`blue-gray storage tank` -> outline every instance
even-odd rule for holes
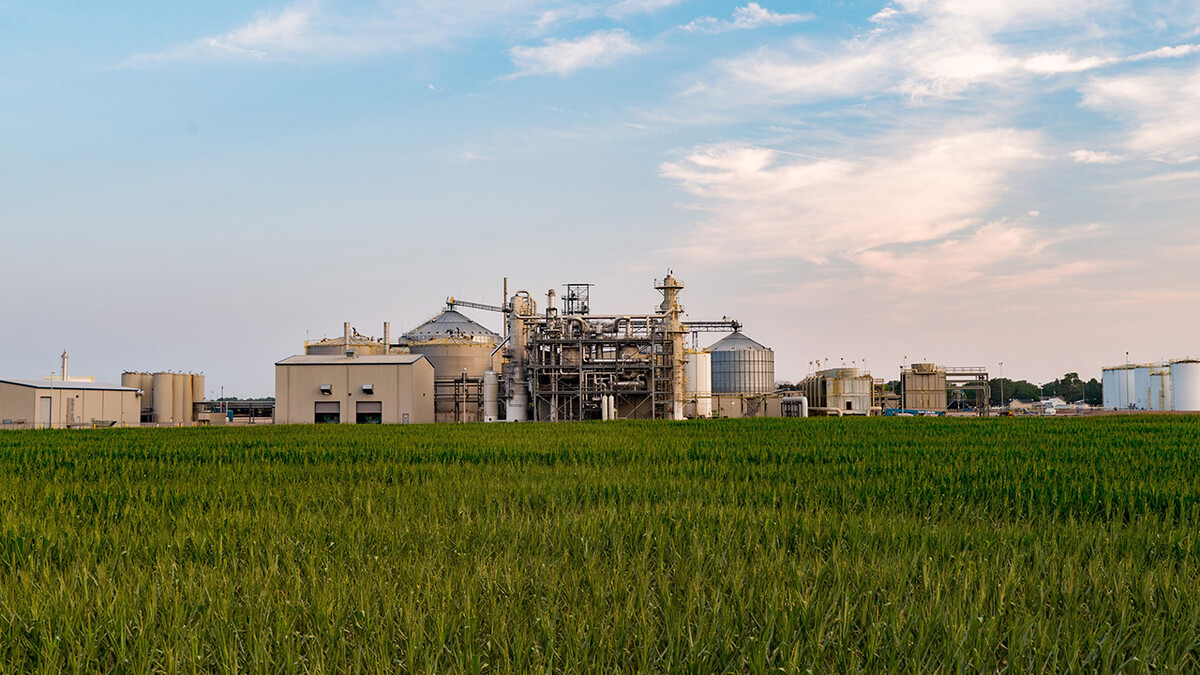
[[[713,394],[761,394],[775,391],[774,376],[774,355],[772,350],[748,337],[739,331],[735,331],[712,345],[709,349],[711,353],[712,389]]]

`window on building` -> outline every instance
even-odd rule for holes
[[[336,401],[323,401],[315,403],[314,412],[314,423],[319,424],[336,424],[340,423],[340,402]]]
[[[356,404],[356,424],[382,424],[382,402],[378,401],[358,401]]]

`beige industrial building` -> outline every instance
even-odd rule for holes
[[[870,374],[851,367],[842,367],[822,370],[805,378],[800,384],[800,389],[807,399],[809,410],[816,414],[836,414],[869,415],[873,406],[874,380]]]
[[[945,368],[931,363],[915,363],[909,368],[903,369],[901,374],[902,392],[902,407],[907,410],[942,411],[947,410],[947,373]]]
[[[434,369],[429,360],[421,354],[401,354],[350,356],[337,354],[310,354],[293,356],[276,363],[276,388],[275,421],[280,424],[339,423],[344,424],[397,424],[434,422]]]
[[[82,428],[124,426],[136,427],[140,425],[141,405],[138,389],[75,379],[50,379],[38,381],[0,379],[0,428]]]

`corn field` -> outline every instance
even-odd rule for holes
[[[1200,670],[1200,417],[1126,416],[1089,419],[826,418],[682,422],[15,431],[0,433],[0,672],[737,672],[1130,672]]]

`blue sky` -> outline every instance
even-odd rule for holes
[[[567,281],[591,281],[596,311],[648,311],[657,300],[651,281],[671,267],[686,286],[684,302],[691,318],[737,317],[750,335],[776,349],[778,379],[801,379],[815,359],[861,364],[889,379],[906,359],[1003,368],[1005,376],[1043,382],[1070,370],[1097,377],[1104,364],[1197,355],[1200,237],[1200,5],[1180,0],[904,0],[867,2],[555,1],[88,3],[0,0],[0,302],[0,376],[39,377],[55,369],[63,347],[72,353],[73,371],[115,382],[125,369],[205,371],[210,389],[246,396],[273,392],[273,363],[350,320],[361,332],[380,335],[385,319],[396,335],[436,313],[447,295],[499,303],[502,277],[538,295]]]

